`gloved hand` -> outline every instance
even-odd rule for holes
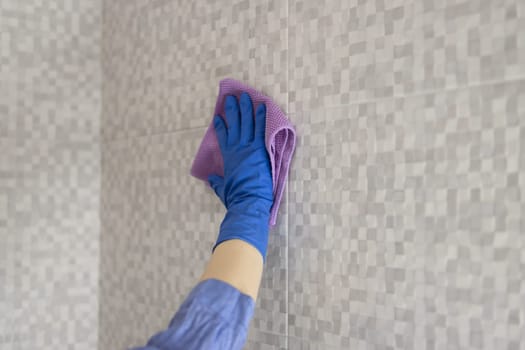
[[[250,97],[246,92],[240,95],[240,108],[236,96],[227,96],[225,102],[225,112],[227,126],[221,116],[215,116],[213,122],[224,163],[224,178],[217,175],[209,176],[208,181],[227,209],[227,213],[221,225],[218,239],[215,247],[226,240],[237,239],[243,240],[258,249],[264,259],[266,255],[268,240],[270,210],[273,203],[273,187],[270,162],[265,146],[266,108],[264,104],[259,105],[254,120],[253,105]]]

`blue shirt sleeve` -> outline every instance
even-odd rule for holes
[[[213,279],[200,282],[191,292],[174,316],[167,329],[155,335],[150,339],[145,347],[135,348],[135,350],[176,350],[181,349],[190,350],[205,349],[209,350],[222,349],[242,349],[246,340],[247,330],[254,311],[254,300],[227,283]]]

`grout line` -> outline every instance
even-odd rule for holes
[[[59,135],[54,137],[43,136],[32,137],[34,136],[27,137],[13,136],[7,135],[9,136],[0,136],[0,141],[20,141],[25,143],[34,142],[47,143],[52,145],[71,144],[85,144],[89,143],[91,145],[96,144],[100,144],[103,140],[98,136],[88,136],[84,139],[80,140],[73,140],[69,137]]]
[[[186,132],[190,132],[194,131],[203,130],[208,128],[208,126],[199,126],[197,127],[193,127],[178,129],[170,131],[160,132],[156,132],[145,134],[131,135],[131,136],[115,138],[107,139],[101,139],[101,142],[104,144],[112,143],[122,141],[131,140],[139,138],[145,138],[162,136],[167,135],[172,135]]]
[[[461,86],[451,87],[440,89],[426,90],[409,94],[401,94],[384,97],[373,98],[371,99],[356,100],[350,103],[344,104],[336,104],[318,107],[309,111],[322,109],[326,110],[339,108],[368,103],[383,101],[390,99],[399,99],[430,95],[432,94],[455,91],[473,88],[490,86],[499,84],[516,83],[525,81],[525,76],[520,76],[515,78],[506,80],[495,80],[480,82],[476,84],[472,84]],[[201,126],[182,128],[169,131],[161,132],[148,133],[115,138],[105,139],[100,136],[100,143],[105,144],[139,138],[144,138],[151,137],[174,134],[185,132],[189,132],[207,128],[207,125],[201,125]],[[289,85],[289,71],[290,57],[288,52],[287,54],[287,66],[286,73],[287,85]],[[300,110],[288,111],[286,115],[300,114],[306,111],[301,109]],[[290,104],[289,91],[288,91],[286,99],[287,108],[290,109]],[[287,27],[287,39],[289,35]],[[101,131],[103,126],[101,124]]]
[[[511,79],[501,80],[491,80],[479,82],[472,84],[450,87],[445,87],[441,89],[429,89],[407,94],[395,94],[391,96],[357,100],[344,104],[334,104],[311,109],[312,110],[339,108],[373,102],[377,102],[392,99],[396,99],[409,98],[434,94],[438,93],[449,92],[473,88],[491,86],[501,84],[525,82],[525,76],[519,76]],[[293,114],[306,112],[303,108],[298,110],[291,111],[287,114]]]
[[[285,241],[286,246],[285,257],[285,291],[286,289],[285,298],[285,349],[289,349],[289,292],[290,294],[289,287],[289,232],[290,234],[289,225],[289,189],[290,177],[289,174],[286,186],[286,207],[285,205],[286,213],[285,222],[286,228],[285,232],[286,236]],[[286,0],[286,46],[286,86],[287,90],[286,99],[286,107],[287,113],[290,109],[290,81],[289,77],[290,67],[290,60],[289,39],[290,35],[289,31],[290,23],[290,11],[289,6],[291,0]]]
[[[103,262],[104,246],[105,246],[103,238],[104,229],[103,214],[103,202],[106,198],[109,195],[103,191],[104,187],[103,138],[102,139],[103,123],[103,114],[105,110],[107,85],[105,79],[105,58],[104,54],[105,46],[105,25],[107,18],[106,9],[103,2],[100,7],[100,37],[98,59],[101,78],[100,80],[99,103],[99,109],[98,117],[99,121],[98,125],[97,142],[99,146],[98,155],[98,190],[97,202],[98,238],[97,277],[97,313],[96,311],[97,335],[96,346],[100,349],[102,342],[102,334],[104,333],[102,329],[102,323],[104,319],[102,311],[102,307],[106,300],[103,294],[103,280],[105,276]]]
[[[285,291],[286,289],[285,298],[285,317],[286,315],[285,330],[286,338],[285,342],[286,350],[289,346],[288,342],[289,330],[289,295],[290,291],[289,288],[290,284],[289,267],[289,257],[290,243],[289,236],[290,232],[289,225],[289,214],[290,216],[289,207],[289,185],[290,181],[289,177],[286,186],[286,204],[285,202],[286,213],[285,222],[286,228],[285,232],[286,236],[285,242],[286,246],[285,257],[285,264],[286,268],[285,273],[286,280],[285,281]]]
[[[286,70],[285,74],[286,78],[286,85],[288,92],[287,90],[286,99],[286,111],[288,112],[290,109],[290,96],[289,98],[290,91],[289,86],[290,88],[290,81],[289,77],[290,67],[290,54],[289,43],[290,39],[289,38],[290,34],[289,32],[290,22],[289,1],[292,1],[290,0],[286,0],[286,15],[285,13],[286,19],[286,45],[285,43],[286,51]]]

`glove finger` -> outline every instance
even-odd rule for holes
[[[228,130],[228,145],[238,144],[240,137],[240,125],[241,123],[240,118],[240,114],[238,102],[236,97],[232,95],[227,95],[225,103],[225,112]]]
[[[254,123],[253,106],[252,101],[248,93],[242,93],[240,98],[241,120],[241,131],[240,140],[241,144],[246,144],[252,141],[254,136]]]
[[[215,116],[213,122],[216,133],[217,139],[222,153],[224,154],[224,151],[226,147],[228,134],[228,131],[225,124],[223,119],[219,115]]]
[[[257,142],[261,142],[261,140],[264,145],[265,138],[266,122],[266,108],[265,104],[260,104],[257,109],[256,114],[255,121],[256,125],[255,126],[255,130],[254,141]]]

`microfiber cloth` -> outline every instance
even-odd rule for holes
[[[274,202],[271,210],[270,223],[273,227],[276,223],[278,210],[284,191],[288,175],[290,163],[294,152],[296,136],[294,128],[284,113],[273,100],[251,87],[233,79],[225,79],[220,82],[219,91],[214,114],[224,116],[224,100],[227,95],[233,95],[239,98],[242,92],[247,92],[250,96],[254,105],[254,110],[257,110],[257,106],[263,102],[266,106],[266,121],[265,142],[271,165],[273,185]],[[192,175],[207,182],[210,174],[224,175],[223,161],[213,124],[211,123],[207,130],[195,157],[191,170]]]

